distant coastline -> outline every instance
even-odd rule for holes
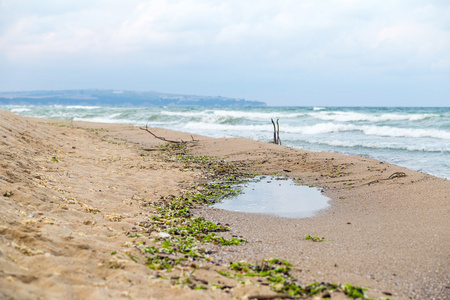
[[[116,106],[266,106],[266,103],[259,101],[252,101],[243,99],[222,97],[223,96],[207,96],[189,95],[164,93],[153,91],[140,92],[136,91],[108,90],[91,89],[83,90],[53,90],[31,91],[0,92],[0,104],[7,105],[77,105]]]

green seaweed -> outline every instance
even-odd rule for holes
[[[315,242],[321,242],[325,240],[324,238],[314,237],[316,236],[307,235],[305,238],[305,240],[311,240]]]
[[[264,260],[260,263],[256,264],[245,262],[232,262],[229,267],[230,271],[225,271],[217,270],[218,273],[229,278],[256,277],[260,277],[266,279],[270,284],[271,289],[278,293],[287,294],[292,297],[298,297],[303,298],[321,294],[326,298],[330,297],[330,293],[344,293],[347,297],[355,299],[374,299],[369,297],[364,293],[367,289],[349,284],[340,285],[336,283],[315,282],[308,285],[299,285],[295,277],[290,274],[293,265],[286,261],[278,259],[273,259],[269,260]]]

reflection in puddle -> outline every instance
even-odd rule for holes
[[[223,202],[215,203],[212,207],[232,211],[251,213],[271,214],[284,217],[295,218],[311,217],[317,211],[325,208],[329,206],[328,202],[330,199],[322,195],[319,189],[314,187],[302,186],[296,185],[291,179],[268,177],[259,177],[257,181],[249,182],[246,186],[242,188],[242,193],[235,197],[222,200]]]

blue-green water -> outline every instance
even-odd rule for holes
[[[284,145],[312,151],[333,152],[368,157],[395,164],[441,177],[450,178],[450,108],[416,108],[358,107],[354,108],[344,107],[141,107],[38,106],[0,105],[0,109],[11,111],[19,115],[57,119],[129,124],[165,128],[215,137],[243,137],[268,142],[273,140],[273,127],[270,119],[279,119],[281,140]]]

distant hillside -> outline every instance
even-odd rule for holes
[[[91,90],[72,90],[50,91],[32,91],[10,92],[0,92],[0,104],[7,105],[7,104],[24,105],[89,105],[132,106],[167,106],[171,105],[178,106],[266,106],[264,102],[232,98],[227,98],[219,96],[214,97],[208,96],[185,95],[161,93],[153,91],[145,92],[128,91],[106,90],[99,90],[93,89]]]

